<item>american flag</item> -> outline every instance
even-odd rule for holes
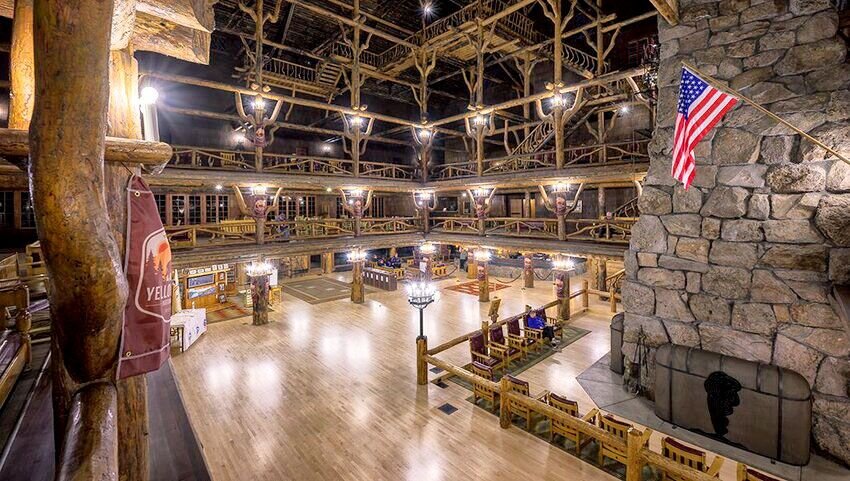
[[[672,176],[684,184],[685,190],[689,187],[695,177],[695,164],[694,149],[700,141],[731,108],[737,103],[738,99],[711,86],[692,72],[687,67],[683,67],[675,129],[672,168]]]

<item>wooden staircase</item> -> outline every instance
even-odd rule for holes
[[[536,126],[511,153],[512,156],[517,156],[531,154],[540,150],[548,141],[554,137],[555,130],[551,121],[544,121]]]
[[[336,89],[336,87],[342,74],[342,67],[335,63],[327,62],[323,62],[318,65],[316,75],[316,83],[330,89]]]

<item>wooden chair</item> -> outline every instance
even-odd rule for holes
[[[782,481],[778,478],[775,478],[763,473],[753,470],[744,464],[742,463],[738,463],[737,468],[737,481]]]
[[[507,368],[510,364],[513,361],[520,358],[521,354],[520,350],[511,346],[507,341],[504,336],[503,330],[501,325],[491,325],[488,330],[490,354],[494,357],[500,359],[503,367]]]
[[[689,467],[696,470],[704,472],[710,476],[717,477],[724,461],[722,457],[716,456],[710,467],[706,467],[706,453],[698,449],[693,448],[673,439],[665,436],[662,440],[662,455],[675,462]],[[662,481],[688,481],[681,477],[672,475],[662,470]]]
[[[610,415],[606,414],[598,417],[599,423],[599,427],[611,434],[621,439],[625,445],[627,441],[627,431],[634,426],[619,420]],[[623,448],[606,444],[600,441],[599,443],[598,462],[599,466],[604,466],[604,459],[607,457],[623,464],[627,464],[627,454],[624,446]],[[647,447],[652,430],[647,428],[641,435],[641,447]]]
[[[528,407],[510,399],[507,405],[510,418],[514,415],[520,416],[525,420],[526,430],[530,430],[531,424],[531,418],[533,411]],[[508,379],[511,392],[516,392],[525,396],[530,396],[529,383],[508,374],[504,375]],[[534,396],[534,399],[545,402],[550,392],[544,391]]]
[[[531,350],[538,351],[540,344],[536,337],[530,337],[522,333],[520,326],[519,319],[515,318],[507,322],[509,345],[520,351],[522,358],[525,358]]]
[[[482,384],[473,381],[473,392],[474,402],[476,405],[479,399],[484,399],[491,402],[491,411],[497,411],[499,404],[499,393]],[[472,373],[483,378],[493,382],[494,376],[493,368],[477,361],[473,361],[472,366]]]
[[[595,424],[595,417],[599,410],[593,409],[584,416],[580,417],[577,402],[564,398],[553,393],[549,393],[546,400],[547,404],[567,414],[576,418],[581,418],[582,421]],[[559,435],[571,441],[575,444],[575,450],[577,455],[579,455],[583,446],[589,442],[589,439],[582,443],[582,434],[566,424],[553,418],[550,418],[550,443],[554,440],[554,435]]]
[[[487,344],[482,331],[478,330],[473,333],[468,337],[470,348],[471,358],[474,363],[476,361],[493,369],[498,369],[502,363],[499,359],[492,357],[488,354]]]

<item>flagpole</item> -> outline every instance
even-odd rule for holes
[[[722,85],[714,79],[698,69],[687,61],[682,61],[682,64],[687,68],[697,74],[707,83],[719,90],[739,98],[746,103],[770,117],[779,123],[784,125],[807,139],[814,144],[822,148],[850,166],[850,161],[842,155],[837,152],[817,139],[761,105],[732,88]]]

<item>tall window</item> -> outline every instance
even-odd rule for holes
[[[171,225],[178,226],[186,224],[186,211],[185,196],[171,195]]]
[[[287,196],[281,200],[281,207],[288,220],[293,220],[297,217],[316,217],[316,200],[315,196],[299,195]]]
[[[226,195],[206,195],[206,223],[217,223],[228,219],[229,213],[229,197]]]
[[[364,215],[368,217],[380,218],[385,217],[385,197],[380,197],[374,196],[370,208]]]
[[[164,226],[167,222],[166,209],[166,194],[154,194],[154,198],[161,221]]]
[[[0,227],[5,228],[10,228],[14,227],[14,192],[5,191],[0,193]]]
[[[36,227],[34,210],[29,191],[23,191],[21,194],[21,228],[34,228]]]
[[[188,224],[201,224],[202,212],[201,195],[188,195],[188,203],[189,207],[188,214]]]

